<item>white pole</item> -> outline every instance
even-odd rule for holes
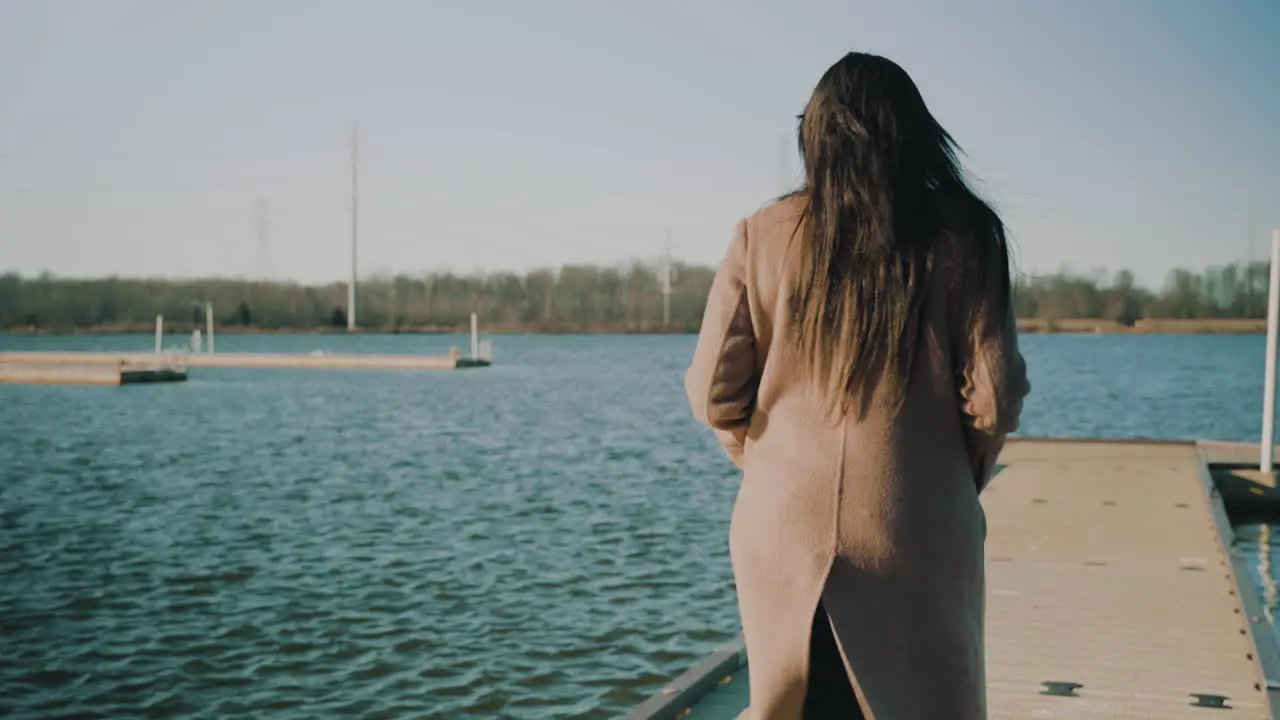
[[[1261,447],[1260,472],[1269,473],[1273,470],[1276,383],[1277,363],[1277,336],[1280,323],[1280,229],[1273,230],[1268,293],[1267,340],[1265,369],[1263,426]]]
[[[159,355],[162,351],[163,321],[163,315],[157,315],[156,318],[155,331],[154,352]]]
[[[348,287],[347,331],[355,331],[357,323],[356,314],[357,251],[358,229],[358,125],[353,125],[352,138],[352,174],[351,183],[352,196],[351,219],[351,275]]]
[[[214,325],[212,303],[206,301],[206,320],[207,352],[211,354],[214,352]]]
[[[478,322],[477,313],[473,312],[471,315],[471,355],[473,359],[478,359],[479,355],[478,330]]]
[[[670,303],[672,288],[672,269],[670,245],[671,241],[671,232],[669,227],[666,231],[666,240],[661,272],[661,287],[663,294],[663,326],[664,330],[668,328],[670,323]]]

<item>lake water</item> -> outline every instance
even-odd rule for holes
[[[187,384],[106,388],[0,385],[0,715],[10,717],[99,716],[283,717],[602,718],[617,716],[739,630],[726,539],[736,475],[711,438],[690,420],[681,382],[694,339],[689,336],[499,336],[493,368],[453,373],[194,369]],[[1264,340],[1259,336],[1023,336],[1033,384],[1022,435],[1257,440],[1260,424]],[[218,350],[442,352],[465,336],[219,336]],[[150,337],[0,337],[0,349],[149,349]]]

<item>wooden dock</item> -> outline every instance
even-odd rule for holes
[[[987,669],[989,717],[1007,720],[1035,718],[1280,718],[1280,652],[1234,540],[1223,497],[1214,481],[1257,459],[1257,447],[1201,443],[1014,440],[1001,456],[1002,469],[981,499],[987,514]],[[634,711],[627,720],[723,720],[749,717],[746,653],[740,640],[712,655]],[[1237,502],[1245,503],[1260,492],[1238,494]]]
[[[114,386],[155,383],[183,382],[188,379],[185,367],[162,364],[131,365],[123,363],[70,364],[8,363],[0,361],[0,383]]]
[[[322,353],[300,354],[262,353],[183,353],[172,355],[189,367],[219,368],[358,369],[389,370],[448,370],[490,366],[490,359],[482,357],[475,358],[458,355],[334,354]],[[0,352],[0,365],[39,365],[46,366],[69,365],[78,366],[128,364],[141,364],[153,362],[157,356],[152,353],[66,352]]]

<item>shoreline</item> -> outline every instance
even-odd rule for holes
[[[1141,319],[1129,327],[1113,320],[1091,319],[1069,319],[1053,320],[1037,318],[1018,318],[1018,333],[1029,334],[1187,334],[1205,335],[1218,334],[1266,334],[1266,319],[1258,318],[1172,319]]]
[[[1066,319],[1018,318],[1018,332],[1028,334],[1266,334],[1266,320],[1253,318],[1187,319],[1141,319],[1129,327],[1112,320],[1092,319]],[[595,325],[583,327],[510,323],[499,323],[489,325],[481,324],[482,335],[628,335],[695,334],[698,328],[680,327],[666,328],[630,325]],[[471,331],[468,325],[361,328],[350,334],[345,328],[322,327],[274,329],[236,326],[216,327],[216,335],[394,335],[465,335]],[[0,329],[0,334],[15,336],[97,336],[154,334],[154,327],[140,325],[69,329],[15,328]],[[166,327],[165,336],[188,335],[195,329],[195,325],[175,323]]]

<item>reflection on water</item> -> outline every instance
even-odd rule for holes
[[[1280,542],[1280,533],[1276,533],[1274,524],[1251,522],[1235,526],[1236,544],[1237,549],[1244,554],[1252,583],[1262,601],[1264,612],[1269,622],[1273,634],[1280,643],[1280,634],[1277,630],[1275,620],[1277,608],[1280,604],[1280,595],[1273,560],[1277,557],[1276,550]]]
[[[1258,526],[1258,537],[1256,545],[1258,552],[1258,575],[1264,603],[1264,612],[1269,623],[1274,624],[1274,618],[1277,601],[1277,586],[1275,578],[1272,572],[1272,556],[1273,526],[1267,522]]]
[[[615,717],[739,630],[726,539],[737,476],[711,437],[691,423],[680,382],[692,337],[498,337],[499,366],[460,373],[333,372],[198,369],[184,385],[129,388],[0,387],[0,716],[30,718],[61,716],[317,717],[341,713],[369,717],[512,718]],[[1261,337],[1032,337],[1023,340],[1036,390],[1028,401],[1024,432],[1038,435],[1254,438],[1260,414]],[[220,350],[437,352],[461,341],[445,336],[226,337],[217,339]],[[147,338],[0,338],[0,348],[148,347]]]

